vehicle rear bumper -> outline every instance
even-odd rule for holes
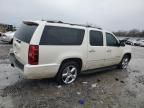
[[[9,42],[13,39],[11,39],[7,37],[2,36],[1,39],[1,41],[5,42]]]
[[[142,47],[144,47],[144,44],[139,45]]]
[[[9,59],[10,59],[11,66],[16,67],[18,67],[22,72],[24,69],[24,65],[18,61],[15,57],[14,53],[10,53],[9,55]]]
[[[37,79],[48,78],[55,77],[58,71],[60,65],[58,64],[52,64],[36,65],[30,65],[28,64],[24,65],[19,62],[16,58],[14,54],[15,53],[10,53],[10,58],[11,66],[16,67],[21,70],[22,74],[28,79]]]

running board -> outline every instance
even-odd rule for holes
[[[114,66],[109,66],[100,68],[92,69],[84,71],[81,71],[81,74],[90,74],[104,71],[109,70],[116,69],[118,65],[112,65]]]

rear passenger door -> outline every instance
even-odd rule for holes
[[[87,65],[87,69],[92,69],[99,68],[104,66],[105,51],[105,47],[103,46],[104,44],[103,33],[101,31],[95,30],[90,30],[89,32],[88,47],[88,54]]]
[[[122,53],[122,50],[120,46],[119,47],[119,42],[114,35],[110,33],[106,33],[106,53],[105,62],[105,66],[110,66],[111,65],[118,64],[120,61]]]

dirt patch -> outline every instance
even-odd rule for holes
[[[143,68],[144,59],[143,50],[140,48],[133,48],[133,57],[128,68],[128,70],[124,70],[114,69],[92,74],[82,75],[78,78],[76,82],[70,85],[57,85],[54,79],[31,80],[28,80],[23,77],[17,69],[13,69],[10,65],[8,59],[8,50],[12,47],[7,45],[5,46],[0,46],[0,82],[0,107],[3,108],[143,108],[144,106],[144,78]]]

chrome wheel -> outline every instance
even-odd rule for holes
[[[69,84],[73,82],[73,80],[74,82],[77,76],[77,68],[73,65],[72,65],[65,67],[65,68],[62,73],[62,79],[65,84]]]
[[[125,57],[122,62],[122,69],[126,69],[128,65],[129,61],[129,58],[127,57]]]

